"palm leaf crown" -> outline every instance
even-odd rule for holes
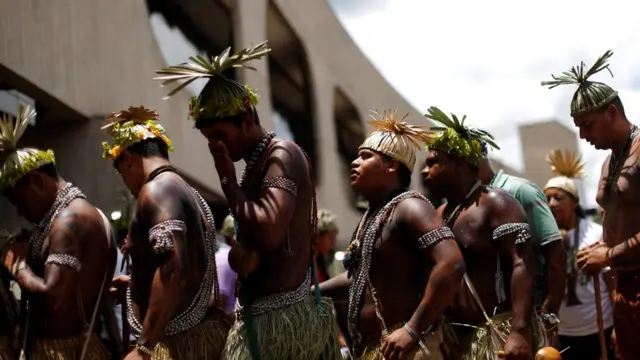
[[[192,97],[189,104],[189,118],[195,121],[202,116],[213,118],[221,118],[236,115],[247,111],[251,106],[255,106],[259,100],[255,89],[237,82],[224,76],[223,71],[232,68],[247,68],[255,71],[256,69],[246,64],[250,61],[261,59],[272,50],[267,46],[267,40],[259,44],[239,51],[230,56],[231,48],[227,48],[219,55],[213,57],[209,63],[203,56],[190,57],[189,62],[155,71],[157,75],[153,80],[162,81],[163,86],[186,80],[176,87],[165,96],[166,100],[196,80],[203,78],[211,78],[198,97]]]
[[[571,116],[575,116],[595,110],[607,104],[617,97],[618,93],[609,86],[603,83],[590,81],[590,77],[606,69],[613,78],[613,75],[607,62],[613,55],[612,50],[607,50],[604,54],[600,56],[592,66],[587,70],[586,64],[582,61],[579,66],[573,66],[572,68],[558,76],[551,74],[553,80],[540,82],[542,86],[548,86],[550,90],[561,85],[578,85],[571,102]]]
[[[13,186],[19,180],[26,174],[47,164],[55,164],[55,156],[52,150],[45,151],[33,148],[27,148],[19,149],[17,145],[29,124],[29,121],[36,116],[36,111],[28,106],[19,105],[18,114],[15,123],[11,116],[6,114],[0,119],[0,190]]]
[[[574,152],[566,150],[554,149],[547,155],[546,160],[556,174],[572,179],[580,179],[584,177],[584,163],[581,156],[580,156]]]
[[[439,132],[439,135],[426,144],[427,148],[440,150],[463,159],[478,167],[481,160],[487,153],[487,144],[495,149],[499,149],[498,145],[494,142],[494,137],[488,132],[484,130],[465,126],[466,114],[460,119],[453,113],[450,117],[438,108],[432,106],[424,116],[444,126],[435,126],[430,128],[431,131]]]

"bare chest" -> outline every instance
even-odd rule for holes
[[[596,200],[601,207],[610,214],[616,213],[622,214],[636,207],[640,199],[640,171],[638,171],[640,158],[636,155],[632,155],[626,159],[622,165],[619,165],[617,170],[615,164],[611,166],[611,157],[606,161],[604,170],[599,181],[597,196]]]
[[[449,224],[464,255],[476,253],[480,254],[494,251],[494,247],[491,238],[491,232],[486,211],[481,207],[474,205],[462,210],[456,219],[453,225]]]

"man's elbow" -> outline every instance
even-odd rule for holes
[[[461,256],[457,258],[452,260],[450,265],[452,270],[453,275],[456,280],[456,281],[461,280],[464,275],[466,271],[466,265],[462,257],[463,256]]]

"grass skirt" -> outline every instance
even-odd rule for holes
[[[468,336],[464,338],[458,338],[457,341],[459,348],[462,352],[461,360],[493,360],[498,359],[497,352],[503,349],[511,330],[511,325],[512,313],[508,312],[491,317],[491,319],[494,324],[493,328],[486,323],[478,327]],[[534,313],[531,327],[532,341],[532,347],[534,355],[538,349],[547,345],[547,340],[544,325],[539,317]]]
[[[165,338],[155,346],[153,360],[218,360],[223,349],[231,324],[223,312],[214,311],[210,311],[202,322],[194,327],[185,331]]]
[[[86,338],[84,334],[73,337],[67,338],[43,339],[37,340],[35,344],[34,350],[29,353],[28,360],[73,360],[80,359],[84,342]],[[96,334],[92,334],[90,338],[84,360],[111,360],[110,356],[106,348]]]
[[[290,306],[265,313],[252,317],[260,350],[261,360],[341,360],[337,323],[335,319],[335,312],[332,301],[324,297],[321,307],[317,307],[314,298],[309,297],[304,300]],[[232,360],[253,360],[247,337],[245,323],[240,317],[231,329],[221,359]]]
[[[408,354],[404,355],[406,360],[442,360],[445,358],[442,349],[444,341],[443,336],[443,331],[442,327],[438,327],[436,330],[423,335],[422,340],[427,350],[425,352],[417,343],[413,350]],[[380,351],[381,343],[381,339],[380,341],[372,342],[368,344],[364,344],[364,350],[361,356],[353,358],[357,360],[384,360],[384,354]],[[387,330],[390,333],[402,327],[404,324],[399,324]]]

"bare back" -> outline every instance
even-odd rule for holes
[[[304,281],[312,259],[312,243],[310,223],[313,198],[312,175],[305,155],[296,144],[285,140],[280,140],[273,143],[257,163],[262,165],[250,174],[243,189],[249,201],[259,201],[266,169],[270,166],[283,166],[297,186],[297,196],[295,200],[295,210],[288,228],[288,234],[279,247],[273,250],[260,253],[260,266],[243,281],[252,298],[257,298],[277,293],[294,290]],[[288,155],[286,159],[281,159],[277,153],[286,151]],[[239,242],[243,241],[242,231],[240,231]]]
[[[131,225],[125,248],[132,261],[131,288],[134,312],[138,319],[145,319],[150,300],[152,283],[155,275],[159,268],[167,263],[169,254],[155,254],[149,238],[149,232],[153,225],[158,213],[173,214],[179,214],[185,223],[187,230],[184,237],[174,238],[180,244],[174,244],[174,250],[180,266],[185,271],[186,283],[180,294],[165,294],[165,296],[174,296],[179,298],[177,307],[171,318],[189,308],[200,288],[205,272],[207,261],[205,257],[205,229],[197,200],[189,185],[178,174],[171,172],[166,172],[159,175],[151,182],[145,185],[138,199],[137,209]],[[162,204],[158,204],[154,199],[155,195],[148,195],[150,192],[162,197]]]
[[[75,199],[58,216],[53,222],[50,233],[43,243],[40,254],[33,267],[34,273],[52,282],[57,282],[56,277],[64,278],[56,290],[45,294],[36,294],[32,297],[31,331],[41,338],[75,336],[82,333],[85,323],[90,323],[104,277],[108,280],[112,279],[117,260],[116,245],[107,235],[104,218],[90,203],[83,199]],[[67,252],[63,250],[75,253],[81,265],[79,272],[69,267],[50,266],[44,267],[45,261],[51,252]],[[105,281],[105,288],[109,286],[110,281]],[[57,239],[53,245],[51,238]],[[81,302],[83,309],[79,309]]]

